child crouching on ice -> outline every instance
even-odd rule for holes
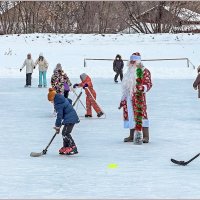
[[[63,146],[59,151],[60,154],[71,155],[76,154],[78,153],[76,145],[70,133],[71,133],[73,128],[75,124],[80,122],[76,112],[71,104],[73,102],[69,99],[67,99],[61,94],[57,94],[56,91],[51,88],[49,88],[48,99],[49,101],[54,103],[54,107],[56,111],[57,115],[56,121],[55,123],[55,127],[54,127],[57,133],[58,134],[59,134],[61,126],[64,125],[62,132],[63,140]]]

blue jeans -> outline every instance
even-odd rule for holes
[[[46,71],[39,71],[39,86],[42,86],[42,77],[43,79],[43,86],[47,86],[46,75]]]

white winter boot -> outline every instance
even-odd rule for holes
[[[139,145],[143,144],[143,136],[142,131],[139,131],[135,130],[134,135],[134,141],[133,139],[134,144]]]

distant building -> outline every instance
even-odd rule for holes
[[[165,6],[156,6],[152,8],[140,14],[140,15],[136,16],[136,20],[137,20],[136,24],[132,25],[132,28],[128,28],[123,31],[125,33],[134,33],[138,32],[151,33],[164,33],[168,32],[175,33],[188,32],[192,32],[199,33],[200,31],[200,14],[185,8],[173,8]]]

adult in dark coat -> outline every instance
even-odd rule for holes
[[[118,55],[120,54],[116,55],[116,57],[113,63],[113,69],[115,73],[116,71],[116,74],[114,78],[114,81],[117,83],[118,82],[117,79],[120,74],[120,79],[122,82],[123,76],[123,71],[124,63],[120,55]]]
[[[63,140],[63,146],[59,151],[60,154],[63,154],[70,155],[78,153],[76,145],[70,133],[71,133],[73,128],[75,124],[80,122],[80,121],[76,112],[71,104],[73,102],[66,98],[61,94],[57,94],[56,91],[51,88],[49,90],[48,96],[48,100],[54,103],[54,107],[56,111],[57,115],[57,118],[55,123],[55,127],[54,127],[57,133],[61,132],[60,131],[61,126],[64,125],[62,132]]]
[[[198,98],[200,98],[200,65],[197,69],[198,74],[193,84],[194,89],[197,90],[198,88]]]

